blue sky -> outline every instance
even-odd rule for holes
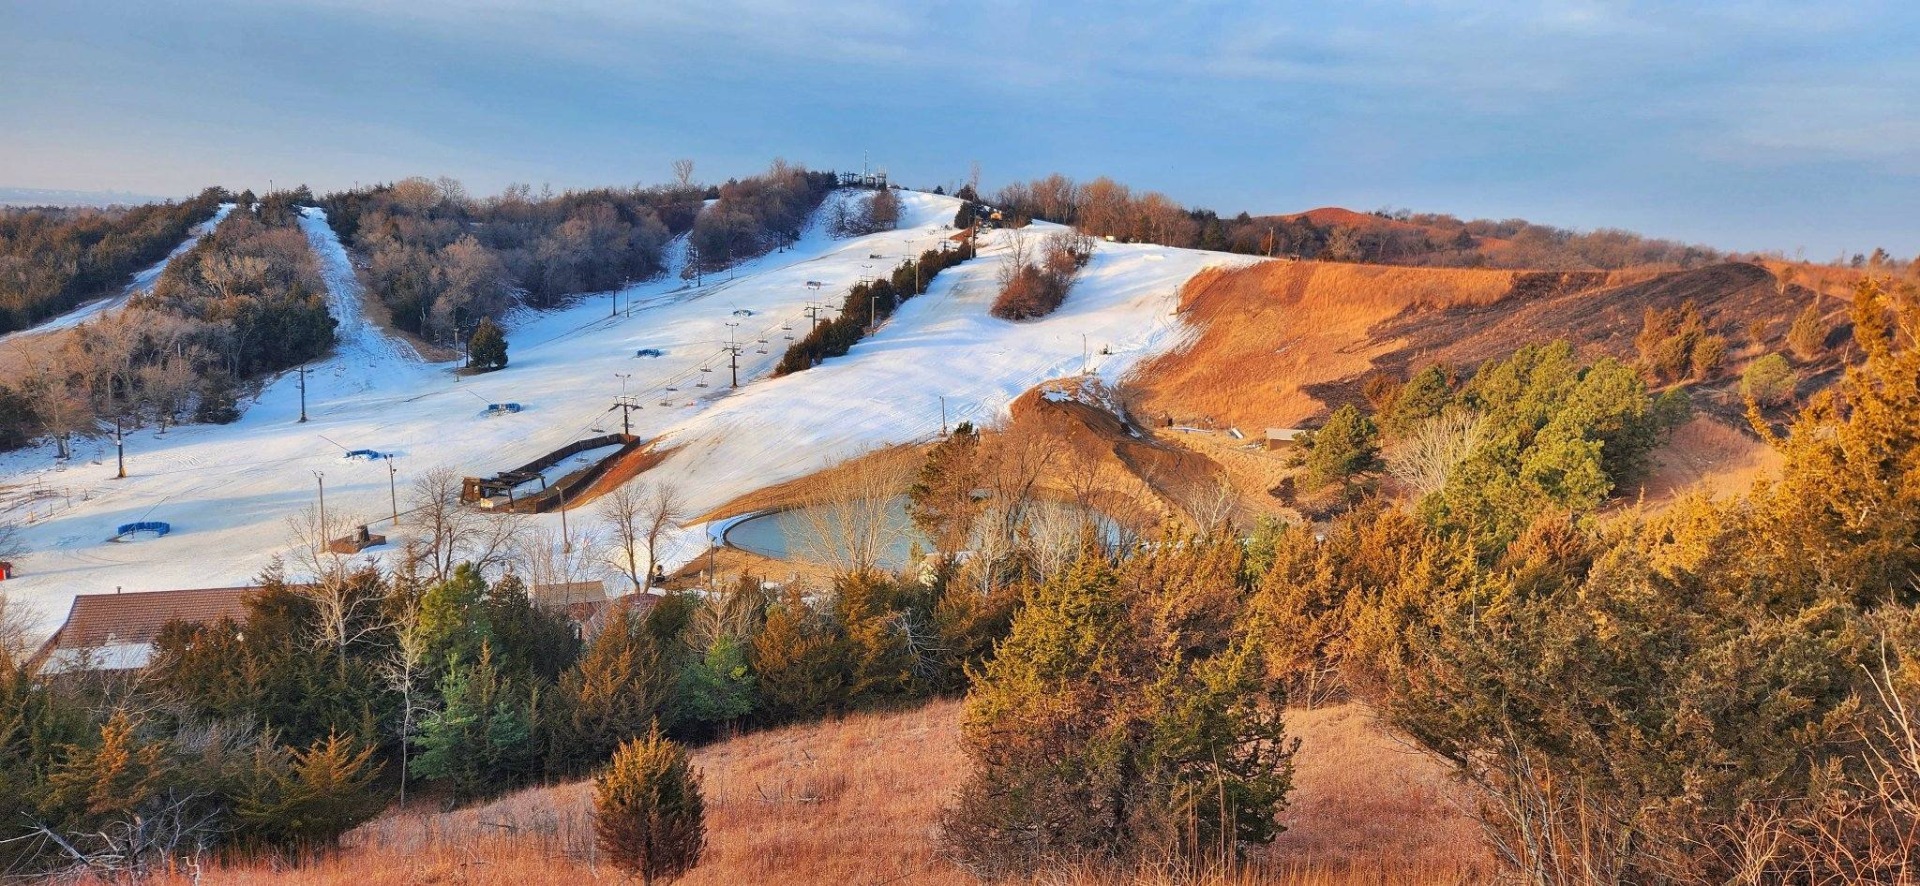
[[[1817,259],[1879,246],[1906,257],[1920,247],[1920,8],[1908,3],[1357,2],[1327,3],[1122,2],[806,3],[789,0],[474,2],[30,0],[0,4],[0,185],[185,194],[213,181],[237,188],[303,182],[322,190],[416,174],[457,176],[478,194],[515,182],[563,187],[665,181],[674,157],[694,157],[702,180],[754,172],[776,155],[822,169],[858,165],[864,152],[908,184],[953,183],[978,161],[986,186],[1058,170],[1081,179],[1103,174],[1222,212],[1401,207],[1589,227],[1620,227],[1737,249],[1776,249]]]

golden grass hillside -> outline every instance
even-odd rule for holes
[[[1513,271],[1416,268],[1303,261],[1275,261],[1235,270],[1211,269],[1193,277],[1182,292],[1181,311],[1198,332],[1187,345],[1146,364],[1138,374],[1142,416],[1250,428],[1292,425],[1320,413],[1323,404],[1305,391],[1308,386],[1358,376],[1371,368],[1373,358],[1392,351],[1394,342],[1371,340],[1370,329],[1409,310],[1491,305],[1513,288]]]
[[[939,811],[968,770],[958,744],[959,702],[942,701],[904,712],[870,714],[740,737],[696,750],[708,800],[709,844],[705,860],[681,883],[691,886],[756,883],[831,886],[905,883],[956,886],[978,882],[940,858],[933,843]],[[1339,886],[1363,883],[1448,884],[1482,882],[1487,860],[1439,765],[1385,736],[1362,707],[1350,704],[1293,713],[1289,727],[1303,740],[1292,807],[1282,815],[1290,830],[1233,883],[1281,886]],[[484,805],[449,813],[395,812],[349,834],[343,851],[296,866],[261,863],[180,872],[170,882],[283,886],[399,886],[622,882],[620,873],[596,863],[587,783],[525,790]],[[1087,871],[1049,874],[1031,883],[1094,886],[1161,881],[1153,873],[1123,878]]]

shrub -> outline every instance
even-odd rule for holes
[[[676,880],[697,865],[705,847],[704,805],[699,776],[681,747],[663,737],[656,725],[647,736],[623,743],[613,756],[605,772],[595,779],[595,827],[598,847],[610,863],[649,884]]]
[[[1001,271],[1001,291],[991,309],[993,317],[1015,321],[1044,317],[1057,310],[1066,298],[1077,273],[1090,260],[1094,246],[1093,238],[1075,231],[1062,231],[1051,235],[1045,240],[1038,256],[1032,254],[1024,237],[1010,240],[1010,251]]]
[[[976,768],[943,819],[942,838],[951,853],[974,872],[995,877],[1045,864],[1152,859],[1201,864],[1229,862],[1247,848],[1271,842],[1283,828],[1274,820],[1292,786],[1292,753],[1281,719],[1286,694],[1267,678],[1258,642],[1225,631],[1245,594],[1238,539],[1168,538],[1153,552],[1116,567],[1095,551],[1030,593],[1009,634],[977,679],[966,706],[962,743]]]
[[[1635,339],[1643,368],[1652,382],[1665,383],[1707,378],[1722,364],[1727,350],[1727,339],[1710,331],[1696,304],[1690,300],[1675,309],[1667,310],[1649,307],[1645,313],[1642,330]]]
[[[1777,406],[1788,402],[1793,398],[1798,382],[1798,376],[1784,356],[1776,353],[1770,353],[1754,361],[1742,374],[1741,391],[1743,397],[1763,406]]]
[[[1828,330],[1816,301],[1808,305],[1797,317],[1790,328],[1787,337],[1787,345],[1794,357],[1803,362],[1815,360],[1825,352]]]

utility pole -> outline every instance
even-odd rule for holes
[[[319,527],[323,546],[330,542],[326,516],[324,493],[324,473],[320,471],[313,471],[318,484]]]
[[[306,408],[306,396],[307,390],[306,379],[307,368],[303,365],[297,367],[300,402],[300,415],[297,423],[306,423],[308,419]]]
[[[631,397],[623,395],[614,402],[613,408],[620,408],[623,412],[623,437],[631,439],[630,421],[631,410],[643,408]]]
[[[398,521],[397,494],[397,468],[393,462],[394,457],[390,452],[383,456],[389,468],[390,480],[390,502],[392,509],[392,520],[393,524],[397,529]]]
[[[122,416],[116,413],[115,418],[115,441],[117,449],[118,470],[116,479],[123,479],[127,476],[125,467],[124,452],[124,432],[122,422]]]
[[[947,413],[944,395],[939,395],[941,411],[941,420],[942,426],[941,433],[942,437],[947,436],[948,430]]]
[[[741,350],[735,340],[735,331],[740,324],[736,321],[726,323],[729,329],[729,342],[728,347],[731,376],[731,387],[738,388],[738,357]]]
[[[1082,332],[1083,346],[1083,363],[1082,376],[1088,374],[1090,370],[1090,354],[1088,344],[1087,334]]]

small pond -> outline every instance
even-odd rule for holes
[[[815,536],[825,517],[813,505],[758,514],[735,523],[724,532],[726,545],[774,559],[818,559],[833,542],[820,542]],[[887,501],[878,564],[886,569],[900,569],[907,565],[916,546],[921,552],[931,552],[935,547],[913,524],[908,514],[909,499],[902,494]],[[1038,502],[1030,508],[1029,519],[1076,522],[1078,509],[1075,505],[1054,502]],[[1109,543],[1118,543],[1122,533],[1116,523],[1104,515],[1094,514],[1095,523]]]

